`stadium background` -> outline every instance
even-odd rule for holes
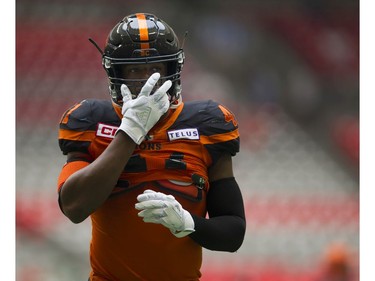
[[[125,15],[138,11],[154,13],[169,23],[181,38],[188,31],[184,46],[186,58],[183,74],[183,96],[185,100],[211,98],[224,102],[239,118],[241,141],[241,153],[234,158],[235,172],[244,196],[247,218],[247,232],[243,247],[236,253],[217,253],[204,250],[203,280],[301,281],[318,280],[328,265],[337,262],[345,262],[353,273],[352,280],[358,280],[359,254],[359,1],[346,0],[336,1],[292,1],[181,1],[17,0],[16,5],[16,272],[18,281],[45,281],[86,280],[89,272],[88,253],[90,230],[89,219],[78,225],[71,224],[58,210],[56,198],[56,179],[65,159],[60,153],[57,142],[57,125],[63,110],[85,98],[108,98],[106,78],[98,52],[88,39],[93,38],[102,48],[109,29]]]

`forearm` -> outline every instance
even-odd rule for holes
[[[246,223],[243,200],[239,187],[233,176],[215,181],[210,183],[210,189],[207,196],[207,207],[209,218],[207,219],[203,217],[193,216],[196,231],[189,235],[195,241],[203,247],[212,250],[234,252],[241,246],[244,238],[246,227]]]
[[[223,216],[207,219],[199,217],[193,215],[195,226],[195,232],[189,235],[193,240],[203,247],[210,250],[233,252],[237,251],[242,244],[244,237],[246,225],[245,221],[243,218],[236,216]]]
[[[61,207],[65,215],[70,218],[73,222],[78,223],[85,219],[100,206],[101,206],[111,193],[120,175],[133,152],[136,144],[123,132],[119,132],[104,152],[93,162],[89,165],[71,175],[63,185],[60,194],[60,201]]]

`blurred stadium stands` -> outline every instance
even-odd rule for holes
[[[164,1],[126,1],[17,0],[16,11],[16,213],[17,220],[16,255],[17,281],[45,281],[86,280],[89,272],[88,253],[90,230],[89,220],[79,225],[72,224],[59,212],[56,197],[56,182],[59,171],[65,159],[60,153],[57,142],[57,125],[62,112],[74,103],[86,98],[108,98],[106,77],[101,65],[100,55],[87,39],[92,38],[101,46],[113,25],[126,14],[139,11],[152,12],[170,23],[182,39],[185,30],[189,32],[185,43],[186,59],[183,74],[183,96],[185,100],[212,98],[223,102],[235,112],[239,120],[241,137],[241,153],[234,158],[235,172],[244,196],[247,216],[247,232],[243,247],[236,253],[217,253],[204,250],[203,281],[238,280],[265,281],[318,281],[327,263],[325,252],[336,243],[344,245],[353,280],[358,280],[359,250],[359,1],[353,1]]]

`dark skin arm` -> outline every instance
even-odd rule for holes
[[[79,223],[83,221],[100,206],[101,206],[111,193],[120,175],[133,152],[136,146],[135,142],[127,135],[123,132],[119,131],[111,143],[97,159],[89,165],[71,175],[63,185],[60,194],[60,205],[65,215],[74,223]],[[80,156],[81,152],[73,152],[68,154],[68,158]]]
[[[115,137],[99,157],[89,165],[71,175],[62,186],[59,200],[60,206],[65,215],[74,223],[79,223],[83,221],[99,207],[104,203],[111,193],[119,178],[126,164],[134,151],[136,144],[125,132],[119,130]],[[80,158],[83,152],[72,152],[68,154],[68,158]],[[167,117],[170,112],[170,110],[159,119],[161,120]]]

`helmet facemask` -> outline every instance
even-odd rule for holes
[[[132,94],[133,99],[137,97],[141,89],[146,82],[148,78],[133,79],[135,78],[126,78],[123,72],[123,66],[128,65],[147,64],[162,63],[166,65],[166,75],[162,75],[159,80],[153,91],[156,91],[166,80],[171,80],[172,85],[168,92],[171,105],[180,100],[181,92],[181,83],[180,79],[182,66],[184,58],[184,55],[182,49],[175,55],[153,57],[145,59],[141,58],[137,60],[121,59],[115,59],[103,56],[103,65],[107,73],[109,80],[109,90],[112,100],[118,105],[122,106],[122,97],[120,88],[122,84],[125,84],[129,89]]]

